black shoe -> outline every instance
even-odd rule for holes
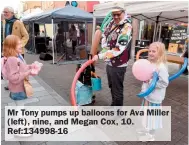
[[[9,88],[8,87],[4,87],[5,90],[9,90]]]

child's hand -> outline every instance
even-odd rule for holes
[[[143,82],[145,83],[149,83],[151,81],[149,80],[145,81]]]
[[[33,62],[32,64],[27,66],[29,66],[29,69],[34,69],[35,68],[35,64]]]
[[[35,76],[39,73],[37,72],[39,71],[32,69],[30,73],[30,75]]]
[[[42,66],[43,66],[43,64],[38,62],[34,62],[31,66],[31,71],[30,75],[34,76],[37,75],[38,75],[39,71],[40,71]]]
[[[144,81],[144,83],[149,83],[147,84],[151,83],[152,79],[148,79],[150,80]]]
[[[28,75],[32,75],[32,70],[30,68],[26,73],[25,71],[25,76],[28,77],[30,76]]]

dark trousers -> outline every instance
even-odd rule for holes
[[[123,91],[124,87],[123,84],[124,80],[124,76],[126,72],[126,67],[114,67],[107,65],[106,67],[108,82],[109,87],[111,90],[112,99],[112,103],[111,106],[123,106]]]
[[[75,41],[72,40],[72,53],[75,54],[75,48],[77,44],[77,40]]]

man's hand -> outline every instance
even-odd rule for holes
[[[92,59],[93,61],[97,61],[99,59],[98,56],[99,55],[95,55]]]
[[[105,57],[107,59],[113,58],[115,56],[111,53],[113,52],[106,52]]]

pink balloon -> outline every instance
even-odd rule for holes
[[[140,80],[141,81],[146,81],[151,79],[153,74],[154,68],[153,66],[148,60],[144,59],[140,59],[138,60],[134,63],[132,68],[132,72],[136,79]]]

